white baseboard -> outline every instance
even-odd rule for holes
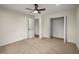
[[[78,44],[74,41],[67,40],[69,41],[66,42],[70,42],[75,44],[78,50],[79,50],[79,44]]]
[[[5,42],[4,44],[0,44],[0,46],[4,46],[9,44],[14,43],[18,41],[20,41],[26,39],[26,37],[25,37],[21,39],[18,39],[17,41],[17,39],[13,41]]]

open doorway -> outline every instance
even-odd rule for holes
[[[50,23],[51,27],[50,25],[50,37],[53,38],[63,39],[65,43],[66,41],[67,43],[67,17],[54,17],[56,18],[51,18]]]
[[[35,37],[39,37],[39,19],[35,19],[34,22],[34,33]]]

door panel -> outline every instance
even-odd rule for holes
[[[33,38],[34,36],[34,20],[30,18],[29,17],[28,23],[29,21],[28,25],[29,23],[28,29],[29,33],[27,34],[29,34],[29,38]]]

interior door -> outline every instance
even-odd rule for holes
[[[30,18],[28,20],[28,38],[33,38],[34,36],[34,20]]]

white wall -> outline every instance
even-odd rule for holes
[[[27,15],[17,12],[3,8],[0,8],[0,46],[3,45],[11,43],[17,41],[24,39],[28,37],[28,26],[27,28],[28,24],[27,21],[29,17]]]
[[[79,7],[78,5],[76,12],[77,16],[76,14],[77,18],[77,38],[76,43],[79,49]]]
[[[54,18],[56,19],[52,19],[52,35],[53,37],[64,38],[64,18]]]
[[[44,30],[43,36],[45,37],[48,37],[49,39],[50,35],[50,18],[60,17],[65,16],[67,16],[67,41],[70,42],[74,42],[72,43],[76,42],[76,38],[77,40],[76,35],[76,10],[75,9],[69,10],[53,13],[52,13],[44,16],[46,17],[42,20],[45,20],[45,25],[44,28],[43,26]]]

